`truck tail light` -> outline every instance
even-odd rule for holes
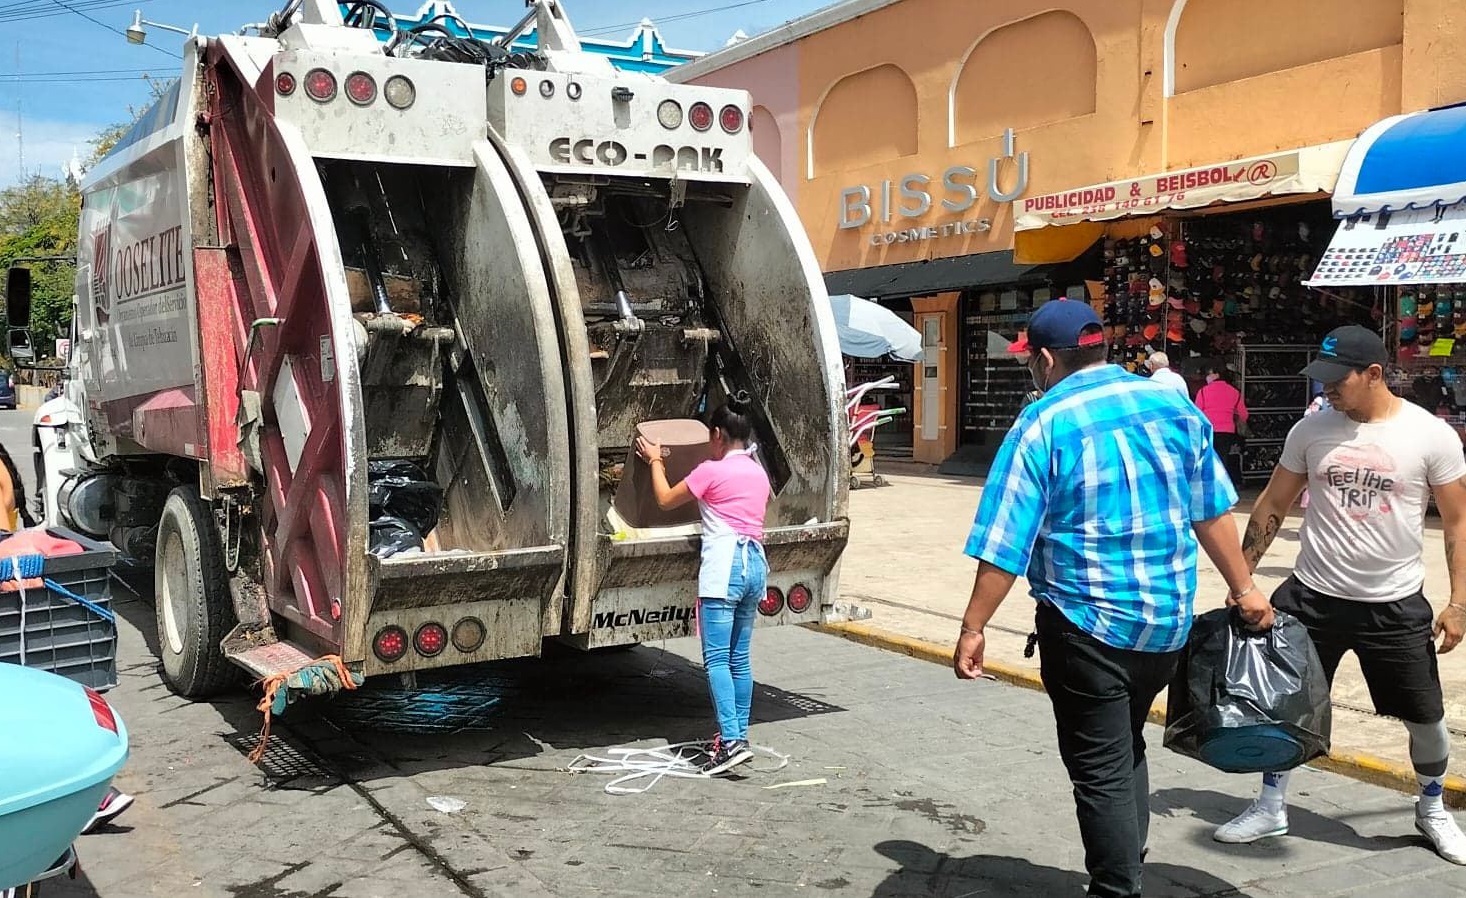
[[[467,617],[460,620],[454,625],[452,633],[452,644],[459,651],[466,654],[470,654],[478,650],[486,640],[486,628],[480,619],[472,617]]]
[[[783,594],[777,587],[769,586],[766,590],[765,596],[758,604],[758,611],[765,616],[773,616],[779,613],[783,608],[785,599]]]
[[[514,77],[510,83],[511,91],[517,96],[524,96],[527,91],[527,82],[525,78],[521,77]]]
[[[356,105],[365,106],[373,102],[377,95],[377,86],[375,81],[369,74],[362,72],[356,72],[347,77],[345,84],[345,92],[349,99]]]
[[[384,96],[389,105],[400,110],[409,108],[415,102],[416,94],[415,87],[410,79],[400,75],[396,75],[389,78],[385,83],[383,90]]]
[[[319,102],[328,102],[336,97],[337,89],[337,81],[334,75],[325,69],[318,68],[310,71],[305,78],[305,91],[313,99]]]
[[[695,130],[702,132],[709,130],[713,123],[713,111],[707,103],[697,102],[690,107],[688,114],[688,121]]]
[[[665,129],[672,130],[678,128],[682,123],[684,118],[681,105],[675,100],[667,99],[660,103],[657,110],[658,121]]]
[[[813,598],[811,591],[804,584],[797,584],[788,591],[787,602],[790,611],[796,613],[803,613],[811,606]]]
[[[731,134],[736,133],[742,129],[744,121],[744,114],[740,108],[729,104],[720,111],[720,122],[723,130]]]
[[[441,653],[448,643],[448,633],[442,625],[435,622],[430,622],[422,625],[418,628],[414,636],[414,647],[419,654],[425,657],[433,657]]]
[[[297,81],[293,74],[286,72],[282,72],[276,75],[275,86],[278,94],[282,96],[289,96],[294,93],[297,86]]]
[[[408,640],[406,632],[400,627],[394,625],[386,627],[379,631],[373,641],[373,652],[380,661],[390,664],[400,660],[406,653],[408,646]]]

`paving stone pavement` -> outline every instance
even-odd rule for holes
[[[74,882],[44,885],[44,896],[225,896],[229,898],[327,898],[501,896],[1043,896],[1081,894],[1086,880],[1069,789],[1056,753],[1047,700],[1042,694],[991,682],[960,683],[944,668],[802,629],[760,630],[755,640],[755,741],[790,757],[781,771],[766,756],[742,776],[712,781],[666,779],[642,796],[607,796],[606,777],[564,772],[575,756],[623,744],[704,738],[713,727],[695,644],[688,640],[587,657],[573,652],[423,678],[417,693],[383,683],[327,703],[296,705],[277,723],[263,774],[244,759],[260,723],[246,692],[212,704],[189,704],[166,692],[142,633],[151,631],[152,607],[132,599],[121,602],[123,683],[108,695],[132,730],[133,755],[117,784],[137,795],[138,803],[107,830],[79,840],[85,874]],[[1296,776],[1292,835],[1251,846],[1219,846],[1209,834],[1251,796],[1252,778],[1222,775],[1159,748],[1160,731],[1152,727],[1153,822],[1147,896],[1294,895],[1444,896],[1466,894],[1466,872],[1436,858],[1412,829],[1408,796],[1306,769]],[[428,797],[459,798],[465,809],[450,815],[429,807]],[[767,787],[816,779],[824,784]]]

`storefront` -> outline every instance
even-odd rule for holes
[[[1366,130],[1348,154],[1332,204],[1339,224],[1308,283],[1328,293],[1361,292],[1372,302],[1388,344],[1396,347],[1396,363],[1389,373],[1395,391],[1452,422],[1460,430],[1466,427],[1466,108],[1460,106],[1387,118]]]
[[[1003,350],[1034,307],[1059,295],[1094,301],[1107,319],[1119,361],[1136,366],[1150,352],[1163,349],[1191,373],[1220,358],[1240,372],[1264,433],[1282,435],[1310,398],[1295,373],[1321,329],[1339,320],[1373,321],[1378,308],[1370,291],[1310,290],[1304,283],[1324,248],[1332,220],[1328,202],[1351,142],[1381,116],[1466,100],[1465,18],[1453,14],[1456,0],[1359,0],[1345,21],[1331,0],[1087,0],[974,4],[968,0],[847,0],[672,71],[673,80],[750,90],[755,151],[780,181],[798,211],[831,291],[872,298],[908,317],[928,346],[919,366],[851,363],[850,377],[863,380],[894,372],[902,384],[882,401],[911,411],[882,439],[909,446],[914,459],[974,471],[995,451],[1029,387],[1023,368]],[[1270,466],[1272,436],[1256,435],[1248,464],[1257,472]],[[1035,60],[1063,61],[1018,85],[1014,74],[1033,71]]]
[[[1113,361],[1139,373],[1150,356],[1162,352],[1196,391],[1211,370],[1234,379],[1251,414],[1238,465],[1245,479],[1266,479],[1279,458],[1284,437],[1310,402],[1310,386],[1297,374],[1312,358],[1312,349],[1329,329],[1347,323],[1379,324],[1379,309],[1368,296],[1311,289],[1306,282],[1327,245],[1332,217],[1329,199],[1352,141],[1339,142],[1073,189],[1016,201],[1014,209],[1018,258],[1031,262],[1053,261],[1092,238],[1103,249],[1085,276],[1085,297],[1104,318]]]

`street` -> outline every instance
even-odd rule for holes
[[[329,701],[302,701],[275,721],[265,761],[257,768],[244,758],[258,743],[261,716],[245,686],[213,703],[192,703],[172,695],[159,678],[153,608],[147,597],[119,593],[121,684],[107,696],[129,725],[133,755],[116,782],[138,800],[116,823],[79,841],[83,872],[75,882],[46,883],[44,894],[117,898],[187,894],[265,898],[382,896],[613,895],[1047,895],[1077,893],[1085,883],[1082,849],[1044,695],[995,682],[958,683],[946,668],[800,629],[761,630],[755,642],[754,742],[789,758],[761,755],[745,774],[721,780],[664,779],[641,795],[608,796],[609,776],[566,772],[581,753],[603,756],[613,747],[706,739],[712,727],[697,645],[691,639],[590,656],[550,646],[545,657],[424,675],[414,693],[387,678]],[[1147,895],[1346,895],[1366,886],[1372,896],[1466,893],[1459,871],[1434,856],[1410,827],[1411,797],[1318,770],[1299,773],[1292,835],[1248,846],[1220,846],[1209,835],[1252,795],[1253,778],[1225,776],[1160,748],[1160,728],[1150,728],[1153,823]],[[977,501],[976,483],[896,474],[891,488],[854,493],[852,542],[844,564],[843,595],[874,610],[873,626],[932,639],[943,638],[971,565],[934,536]],[[1029,600],[1015,594],[995,632],[990,656],[1001,663],[1024,664],[1016,648]],[[0,436],[29,479],[29,411],[0,413]],[[897,575],[915,564],[929,572],[920,584]]]
[[[608,796],[605,776],[565,772],[576,756],[618,746],[708,738],[712,723],[696,646],[689,639],[610,654],[555,652],[544,659],[489,665],[425,677],[414,694],[387,680],[329,701],[297,704],[274,724],[268,754],[258,770],[243,757],[257,742],[260,716],[245,690],[213,703],[192,704],[169,693],[156,672],[152,606],[133,597],[120,602],[122,681],[109,695],[132,733],[132,757],[117,780],[138,802],[112,825],[80,839],[81,878],[43,887],[47,896],[231,896],[235,898],[620,895],[1045,896],[1079,893],[1086,878],[1068,785],[1057,757],[1044,695],[994,682],[959,682],[942,667],[799,629],[760,630],[755,641],[754,742],[790,758],[783,770],[763,754],[741,775],[715,780],[665,779],[642,795]],[[1292,835],[1247,846],[1222,846],[1209,835],[1251,797],[1254,778],[1222,775],[1160,748],[1160,729],[1150,728],[1153,811],[1147,896],[1346,895],[1365,887],[1373,897],[1466,894],[1460,871],[1435,856],[1411,829],[1411,797],[1311,769],[1297,773]],[[463,802],[455,814],[434,810],[430,798]]]

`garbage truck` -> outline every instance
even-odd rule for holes
[[[63,391],[34,418],[44,520],[111,541],[124,556],[152,563],[161,666],[172,690],[204,698],[235,683],[239,667],[263,679],[333,656],[356,674],[375,676],[539,654],[548,639],[591,650],[691,633],[700,543],[697,524],[634,526],[616,508],[637,425],[648,421],[704,419],[731,394],[751,396],[757,451],[775,488],[767,519],[768,593],[759,606],[761,624],[814,623],[834,613],[839,558],[847,539],[846,425],[839,351],[819,267],[789,200],[751,149],[749,94],[615,70],[606,58],[584,52],[558,0],[533,0],[523,20],[498,41],[479,40],[447,18],[404,30],[380,3],[293,0],[267,21],[234,34],[188,40],[180,77],[84,178],[70,355]],[[31,297],[27,270],[10,270],[6,303],[15,340],[25,343]],[[533,31],[537,49],[513,49]]]

